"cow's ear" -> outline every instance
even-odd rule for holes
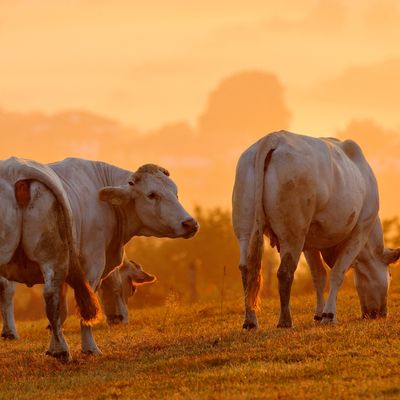
[[[393,249],[389,248],[385,248],[383,254],[383,260],[385,264],[390,264],[396,262],[400,257],[400,248]]]
[[[119,187],[113,187],[109,186],[107,187],[103,187],[103,188],[99,190],[99,199],[106,202],[110,203],[112,205],[116,206],[120,206],[128,203],[131,197],[130,192],[123,188]]]
[[[144,271],[139,269],[135,270],[131,269],[129,276],[133,285],[137,285],[149,283],[152,283],[156,281],[156,277],[147,273]]]

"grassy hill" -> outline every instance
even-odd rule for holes
[[[129,325],[110,328],[103,321],[95,330],[95,337],[104,354],[98,357],[87,356],[80,353],[79,323],[77,317],[69,317],[64,330],[75,361],[65,365],[44,355],[48,342],[48,333],[45,320],[18,323],[21,340],[17,342],[4,341],[0,343],[0,399],[77,399],[81,398],[98,399],[128,398],[137,399],[292,399],[331,398],[400,398],[400,273],[395,272],[389,299],[390,315],[387,320],[369,321],[359,319],[359,306],[354,288],[339,292],[338,315],[340,322],[337,326],[316,326],[313,321],[314,293],[294,297],[292,306],[295,328],[289,330],[275,329],[278,316],[278,300],[265,300],[260,315],[261,330],[255,332],[242,332],[242,305],[241,296],[220,303],[185,306],[170,298],[164,306],[132,311]]]

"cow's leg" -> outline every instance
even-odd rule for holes
[[[314,318],[314,320],[318,322],[322,320],[322,315],[325,304],[324,295],[324,291],[326,284],[327,278],[327,274],[322,262],[320,254],[318,250],[310,250],[308,251],[304,251],[304,254],[310,269],[314,286],[316,290],[316,308]]]
[[[330,287],[328,296],[322,316],[323,318],[321,322],[324,324],[331,324],[336,323],[336,303],[338,291],[344,278],[345,273],[354,261],[366,243],[370,230],[365,227],[358,227],[347,241],[341,245],[341,248],[330,274]]]
[[[61,326],[63,325],[68,315],[67,293],[68,285],[65,283],[61,286],[60,295],[60,318]]]
[[[240,252],[240,260],[239,267],[241,274],[242,283],[244,294],[244,299],[246,299],[247,282],[247,261],[248,247],[249,239],[248,238],[239,240]],[[253,329],[259,327],[257,319],[255,310],[250,309],[246,304],[246,300],[245,301],[245,313],[244,317],[243,328],[248,330]]]
[[[59,206],[53,195],[45,186],[38,182],[32,182],[31,187],[31,201],[28,207],[24,210],[23,217],[23,247],[28,258],[38,264],[43,275],[44,281],[44,288],[43,293],[46,306],[46,314],[50,324],[52,336],[47,354],[64,361],[68,361],[71,359],[68,347],[61,329],[60,308],[60,292],[68,271],[69,259],[69,251],[65,235],[61,228],[59,214]]]
[[[98,355],[102,354],[101,350],[98,347],[93,337],[92,328],[91,326],[84,325],[81,321],[81,333],[82,351],[83,353],[93,355]]]
[[[81,322],[81,340],[82,352],[86,354],[94,355],[98,355],[102,354],[101,350],[98,347],[94,339],[91,326],[86,325]],[[101,280],[101,275],[98,274],[104,270],[105,260],[104,256],[99,255],[92,258],[99,262],[98,266],[93,262],[87,276],[89,283],[96,292],[100,286]]]
[[[283,328],[289,328],[293,327],[290,309],[290,301],[291,289],[294,277],[294,275],[302,250],[302,244],[288,247],[286,244],[281,244],[280,252],[281,260],[277,273],[279,286],[280,304],[281,308],[279,321],[276,327]]]
[[[3,327],[1,335],[4,339],[18,339],[19,337],[16,329],[14,316],[13,299],[16,285],[15,282],[9,281],[6,279],[0,277],[0,305],[2,314],[3,322]]]
[[[0,207],[0,273],[5,271],[16,250],[21,239],[22,213],[17,205],[15,196],[14,187],[8,182],[0,177],[0,196],[1,200]],[[18,335],[15,326],[13,304],[13,298],[15,290],[15,283],[11,282],[1,276],[0,281],[0,299],[3,321],[2,337],[9,339],[17,339]]]
[[[44,289],[43,293],[46,305],[46,312],[51,328],[51,338],[49,348],[46,354],[50,355],[63,361],[69,361],[71,358],[68,347],[61,329],[60,308],[61,288],[63,279],[56,278],[54,275],[53,264],[42,264],[41,267],[44,277]]]

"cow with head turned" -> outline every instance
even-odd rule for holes
[[[155,282],[156,278],[144,271],[140,264],[126,258],[124,258],[123,264],[110,273],[102,282],[98,292],[105,315],[109,324],[128,323],[128,300],[135,294],[137,287],[146,284]],[[14,314],[13,299],[15,292],[15,283],[0,276],[0,307],[3,320],[3,326],[1,334],[2,338],[11,340],[19,338],[15,323]],[[61,323],[67,318],[68,311],[65,286],[64,286],[60,296]]]
[[[317,303],[315,319],[327,325],[336,322],[336,298],[345,273],[352,266],[363,317],[386,316],[389,281],[388,265],[400,257],[400,249],[388,249],[384,247],[381,223],[378,215],[379,199],[376,179],[359,146],[352,140],[341,141],[330,138],[314,138],[283,131],[270,133],[254,144],[242,154],[238,162],[233,193],[233,225],[240,247],[240,267],[245,297],[245,317],[243,327],[247,329],[258,327],[256,313],[261,283],[261,263],[264,235],[268,236],[272,246],[276,246],[280,254],[280,265],[278,271],[279,289],[281,309],[278,327],[291,327],[290,298],[291,288],[300,255],[304,253],[310,268],[317,293]],[[323,294],[326,281],[326,273],[322,260],[331,268],[329,293],[326,303]]]
[[[50,323],[52,334],[47,354],[65,361],[70,360],[70,353],[62,331],[62,287],[65,281],[73,287],[82,318],[81,328],[82,352],[90,354],[99,354],[100,350],[94,341],[91,325],[98,315],[99,307],[94,291],[100,287],[101,281],[123,262],[125,245],[133,236],[150,236],[176,238],[190,238],[198,231],[198,223],[185,210],[178,200],[176,186],[165,169],[153,164],[147,164],[132,172],[106,163],[73,158],[46,165],[13,157],[0,163],[0,275],[7,279],[27,284],[44,283],[44,296],[46,304],[46,313]]]

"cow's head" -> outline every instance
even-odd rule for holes
[[[141,266],[133,261],[124,260],[123,264],[117,268],[109,275],[102,282],[99,292],[101,300],[108,323],[111,324],[128,323],[128,299],[135,294],[137,286],[148,283],[153,283],[156,279],[154,276],[144,272]]]
[[[387,313],[387,299],[390,280],[389,264],[396,262],[400,257],[400,249],[394,249],[384,248],[383,244],[381,227],[379,222],[372,231],[365,247],[356,260],[354,264],[354,280],[360,301],[362,316],[364,318],[369,318],[386,317]]]
[[[187,213],[178,200],[177,193],[177,188],[175,184],[169,177],[168,171],[163,168],[153,164],[146,164],[139,168],[132,176],[130,180],[123,185],[114,187],[106,187],[101,189],[99,193],[100,199],[109,203],[115,206],[130,207],[134,210],[136,219],[138,219],[135,235],[177,238],[177,237],[190,238],[198,231],[198,224],[196,220]]]
[[[123,264],[119,269],[122,285],[122,294],[124,299],[127,304],[129,297],[133,296],[135,292],[137,287],[144,284],[152,283],[156,281],[156,277],[145,272],[142,268],[140,264],[136,263],[132,260],[129,261],[125,260]]]

